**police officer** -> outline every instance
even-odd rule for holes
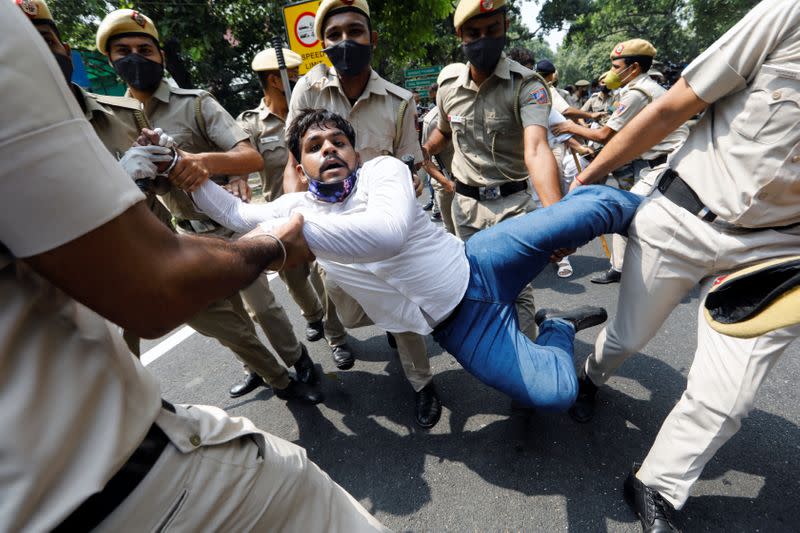
[[[503,55],[508,25],[505,1],[461,0],[458,5],[454,17],[455,29],[469,62],[450,64],[439,74],[437,102],[440,120],[424,145],[429,154],[439,154],[451,139],[455,150],[451,169],[456,180],[452,213],[457,236],[465,241],[482,229],[492,226],[505,219],[524,214],[532,209],[529,175],[545,207],[561,199],[556,162],[548,144],[547,131],[551,102],[550,92],[542,78]],[[521,328],[530,338],[535,338],[533,289],[529,285],[520,294],[517,305]]]
[[[149,18],[137,11],[122,9],[109,13],[100,24],[97,34],[97,49],[108,56],[115,69],[129,85],[129,93],[144,104],[144,109],[153,125],[161,127],[176,140],[181,156],[170,175],[170,179],[182,184],[199,184],[211,174],[241,174],[260,169],[263,163],[250,144],[247,136],[227,113],[205,92],[172,88],[163,79],[163,59],[155,26]],[[200,333],[215,338],[234,351],[245,364],[245,380],[231,388],[230,396],[237,397],[252,391],[267,381],[278,397],[316,403],[323,400],[321,394],[309,385],[316,380],[314,368],[305,348],[297,341],[285,312],[275,300],[265,276],[259,276],[254,283],[241,291],[273,346],[287,366],[296,366],[299,381],[290,376],[258,338],[252,321],[247,315],[240,297],[236,294],[220,305],[192,318],[190,325]],[[195,211],[186,193],[172,187],[165,197],[165,202],[176,219],[180,233],[231,237],[230,233]]]
[[[43,4],[34,0],[0,1],[0,102],[0,269],[0,367],[0,404],[0,469],[3,473],[0,513],[3,531],[111,531],[232,529],[254,531],[274,529],[348,532],[386,530],[309,459],[303,449],[257,429],[250,421],[207,406],[179,406],[160,400],[158,380],[126,349],[114,323],[151,337],[161,335],[204,306],[251,282],[265,268],[308,261],[311,255],[304,244],[300,218],[274,231],[289,254],[285,255],[277,241],[260,230],[235,243],[176,236],[148,212],[143,196],[87,124],[49,50],[20,10],[37,17]],[[163,282],[184,288],[165,292]]]
[[[316,37],[325,45],[325,52],[334,66],[317,65],[300,79],[292,94],[287,124],[304,108],[323,108],[341,115],[353,125],[356,133],[356,148],[364,162],[381,155],[390,155],[400,158],[410,154],[419,165],[423,161],[416,126],[416,107],[411,93],[383,79],[370,66],[373,48],[377,45],[378,34],[372,30],[369,6],[366,0],[322,0],[316,13],[315,24]],[[418,425],[427,428],[437,424],[441,413],[441,405],[433,383],[425,338],[417,333],[405,332],[390,337],[390,345],[396,345],[401,363],[415,393],[415,417]],[[355,300],[327,279],[326,287],[345,326],[349,328],[366,325],[370,320]],[[290,156],[284,176],[286,192],[305,188],[305,178],[296,173],[297,162]],[[339,356],[334,352],[334,360],[339,367]],[[422,185],[417,183],[419,196]]]
[[[535,69],[538,74],[547,82],[551,89],[551,95],[553,99],[552,107],[561,114],[566,117],[575,120],[579,119],[594,120],[600,120],[603,116],[605,112],[588,112],[582,109],[577,108],[571,104],[566,96],[566,92],[557,88],[558,78],[558,72],[554,64],[550,60],[544,59],[536,63]]]
[[[800,84],[800,4],[794,0],[764,0],[686,68],[673,89],[646,108],[613,138],[593,163],[579,177],[584,184],[592,183],[625,162],[646,153],[692,116],[706,110],[682,146],[670,157],[668,169],[638,211],[630,229],[617,315],[600,334],[581,372],[579,397],[572,413],[578,420],[587,421],[594,415],[597,387],[608,380],[629,355],[643,348],[674,308],[700,282],[702,303],[714,278],[710,277],[769,259],[800,255],[800,113],[798,107]],[[788,325],[753,339],[742,339],[718,333],[703,319],[698,322],[697,345],[685,392],[663,424],[644,462],[630,474],[625,484],[625,497],[641,518],[646,531],[671,531],[670,508],[682,508],[708,460],[738,429],[753,406],[756,392],[786,347],[800,335],[799,325]]]
[[[611,91],[605,84],[605,73],[598,78],[598,90],[591,95],[581,108],[582,111],[602,113],[606,113],[606,115],[597,120],[600,125],[604,125],[609,118],[607,113],[609,108]]]
[[[587,128],[571,122],[565,122],[554,129],[559,133],[570,133],[604,145],[619,131],[648,105],[665,94],[666,90],[649,77],[648,73],[656,53],[655,47],[649,42],[643,39],[633,39],[628,41],[618,43],[610,53],[611,69],[604,79],[606,86],[613,90],[624,88],[617,107],[612,115],[602,128],[596,129]],[[632,162],[635,183],[630,191],[642,195],[648,194],[654,185],[656,179],[666,167],[667,157],[675,150],[682,145],[688,135],[689,130],[686,124],[682,124],[661,141]],[[625,239],[616,234],[612,240],[613,246],[610,269],[590,281],[601,284],[615,283],[620,280],[625,249]]]
[[[254,58],[251,65],[258,78],[263,91],[263,97],[258,107],[244,112],[237,117],[237,122],[250,137],[252,143],[260,153],[264,162],[264,167],[259,173],[263,196],[266,201],[273,201],[283,194],[283,174],[289,155],[284,135],[288,105],[281,77],[276,53],[274,49],[260,51]],[[325,336],[334,351],[350,351],[346,344],[346,332],[337,315],[334,306],[323,308],[320,298],[327,300],[318,270],[307,265],[281,271],[279,275],[286,284],[290,294],[299,307],[307,322],[306,337],[307,341],[315,341]],[[300,55],[288,49],[282,49],[291,87],[296,84],[302,59]],[[325,314],[326,308],[333,312]]]

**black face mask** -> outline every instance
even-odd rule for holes
[[[137,90],[148,91],[154,91],[160,83],[163,77],[164,69],[162,64],[150,60],[138,54],[130,54],[113,62],[114,69],[126,83]]]
[[[353,76],[361,73],[370,65],[372,54],[372,49],[371,45],[364,45],[351,40],[345,40],[323,50],[336,68],[337,72],[349,76]]]
[[[469,62],[481,72],[485,73],[489,73],[493,72],[500,58],[506,43],[506,36],[495,38],[485,37],[467,44],[462,44],[462,49]]]
[[[54,57],[57,62],[60,69],[68,85],[71,83],[71,79],[73,71],[73,65],[71,57],[55,53],[54,52]]]

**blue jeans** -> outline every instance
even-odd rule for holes
[[[574,325],[564,320],[549,320],[542,322],[536,343],[520,332],[514,303],[520,291],[548,264],[552,251],[561,248],[576,248],[605,233],[625,233],[642,199],[639,195],[604,186],[589,186],[579,188],[554,205],[503,222],[476,234],[466,244],[466,253],[470,266],[470,280],[464,297],[455,312],[434,330],[434,339],[458,360],[464,368],[485,383],[507,394],[523,405],[563,411],[573,404],[577,393],[577,380],[573,359]]]

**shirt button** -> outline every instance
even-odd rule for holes
[[[191,436],[189,440],[192,445],[196,447],[200,446],[201,442],[201,438],[197,435],[196,434]]]
[[[781,95],[781,93],[780,91],[776,91],[772,93],[772,96],[773,100],[777,100],[780,99]]]

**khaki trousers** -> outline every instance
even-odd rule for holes
[[[638,178],[635,184],[631,187],[630,192],[644,196],[648,196],[655,186],[658,179],[666,168],[666,163],[651,169],[647,164],[639,169],[637,173]],[[621,235],[615,234],[612,237],[612,255],[610,259],[611,267],[618,272],[622,271],[627,239]]]
[[[167,446],[149,473],[130,495],[95,529],[99,532],[175,531],[182,532],[205,531],[265,531],[309,533],[348,533],[388,531],[340,486],[307,457],[304,449],[271,435],[263,433],[266,444],[263,452],[251,437],[247,436],[214,446],[201,447],[190,453],[182,453],[171,444]]]
[[[770,258],[800,254],[800,237],[771,230],[744,232],[725,230],[701,220],[654,191],[640,208],[630,228],[617,314],[597,338],[594,352],[586,361],[587,374],[595,384],[605,383],[628,356],[639,351],[652,338],[675,307],[693,287],[706,278]],[[737,339],[724,336],[712,330],[700,313],[698,321],[698,343],[685,392],[664,423],[638,475],[642,482],[659,492],[677,508],[681,508],[688,497],[690,488],[713,455],[739,428],[742,420],[752,409],[756,393],[769,371],[789,344],[800,334],[800,325],[775,331],[756,339]],[[712,280],[707,278],[702,286],[701,305]]]
[[[528,213],[534,209],[531,195],[528,189],[496,200],[484,201],[478,201],[470,197],[459,194],[455,194],[452,205],[453,220],[456,228],[456,236],[465,241],[479,231],[495,225],[503,220]],[[527,285],[521,292],[516,301],[517,313],[521,331],[532,340],[536,340],[537,330],[534,318],[535,314],[535,309],[533,289],[531,285]]]
[[[345,343],[347,333],[338,316],[336,307],[327,295],[324,285],[320,276],[320,268],[315,262],[294,268],[281,271],[279,275],[286,285],[289,293],[300,308],[303,316],[309,323],[324,319],[324,329],[325,337],[331,347],[338,346]],[[321,302],[325,302],[324,308]]]
[[[432,381],[432,375],[425,337],[419,334],[411,332],[392,333],[397,343],[398,355],[405,374],[413,389],[418,392]],[[373,325],[373,321],[367,316],[360,304],[342,289],[328,278],[324,278],[325,285],[329,295],[336,304],[342,320],[347,328],[355,328]]]

